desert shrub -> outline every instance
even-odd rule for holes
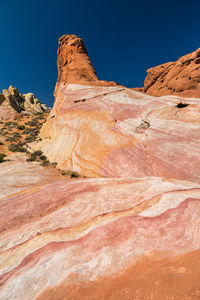
[[[30,143],[34,141],[35,141],[35,137],[31,136],[28,136],[24,139],[29,143]]]
[[[47,166],[49,163],[49,161],[45,160],[42,161],[42,166]]]
[[[62,171],[61,173],[62,175],[66,175],[68,174],[64,171]]]
[[[32,132],[32,129],[30,128],[26,128],[23,132],[23,134],[28,134]]]
[[[37,126],[38,126],[38,121],[34,120],[30,121],[29,121],[24,124],[27,125],[28,125],[32,127]]]
[[[7,137],[5,140],[5,141],[14,142],[18,140],[18,138],[14,137]]]
[[[1,153],[0,154],[0,163],[4,161],[4,158],[7,156],[5,154]]]
[[[4,143],[2,142],[0,142],[0,145],[4,145]]]
[[[5,132],[1,133],[2,136],[8,135],[10,133],[7,131],[3,131]]]
[[[16,127],[18,125],[17,122],[11,121],[7,121],[9,122],[6,122],[4,126],[7,126],[5,127],[10,126]]]
[[[70,172],[70,177],[73,178],[77,178],[81,176],[77,173],[78,172],[73,171]]]
[[[34,152],[31,154],[34,156],[41,156],[43,152],[40,150],[38,150]]]
[[[63,175],[67,175],[71,177],[72,178],[76,178],[80,177],[80,174],[78,172],[74,171],[69,171],[65,172],[63,170],[61,174]],[[63,172],[67,174],[62,174]]]
[[[45,155],[41,155],[40,158],[42,160],[47,160],[47,157]]]
[[[12,132],[13,137],[21,138],[22,137],[18,132],[14,132],[13,134]]]
[[[31,156],[31,157],[26,160],[27,161],[31,161],[29,162],[33,161],[36,161],[36,157],[35,156]]]
[[[10,144],[8,148],[10,150],[8,151],[15,152],[26,152],[26,148],[25,148],[20,144]]]
[[[25,128],[25,126],[23,125],[17,125],[17,129],[22,130],[26,129]]]

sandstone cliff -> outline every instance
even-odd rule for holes
[[[178,59],[176,62],[170,62],[151,68],[147,70],[148,75],[147,76],[144,83],[144,92],[151,95],[156,96],[168,95],[170,94],[175,95],[179,95],[185,97],[193,97],[200,98],[200,48],[195,51]]]
[[[49,109],[45,104],[41,104],[39,100],[35,97],[33,93],[22,94],[15,88],[16,87],[10,86],[8,90],[4,89],[2,94],[0,94],[0,119],[10,119],[15,118],[21,113],[28,113],[32,114],[49,110]]]

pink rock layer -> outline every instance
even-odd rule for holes
[[[153,97],[122,87],[101,87],[73,85],[62,86],[54,107],[41,131],[42,142],[33,146],[32,149],[41,149],[52,162],[56,161],[59,168],[66,170],[72,169],[88,177],[130,177],[157,176],[167,178],[172,178],[200,182],[200,149],[199,145],[200,133],[200,99],[181,98],[176,96]]]
[[[200,99],[172,96],[152,97],[118,85],[98,81],[82,41],[75,36],[63,36],[60,41],[58,62],[59,72],[54,107],[41,131],[42,142],[30,144],[31,149],[41,149],[51,162],[57,162],[60,169],[77,171],[83,175],[103,178],[86,178],[71,180],[64,180],[44,172],[35,165],[28,165],[21,161],[22,167],[18,166],[19,174],[25,173],[26,181],[22,187],[23,183],[13,179],[15,168],[7,163],[7,170],[11,170],[6,182],[7,188],[0,193],[0,299],[31,300],[69,299],[74,300],[132,300],[200,300],[200,268],[199,264],[200,252],[200,149],[199,145],[200,133]],[[33,185],[30,176],[30,171],[38,174]]]
[[[65,181],[58,181],[42,187],[18,193],[0,200],[0,226],[1,230],[0,257],[0,299],[30,300],[35,299],[133,299],[158,299],[160,294],[164,300],[176,295],[176,299],[189,299],[187,295],[191,295],[192,299],[198,299],[200,289],[198,284],[200,236],[200,185],[183,181],[169,181],[154,177],[140,179],[85,179]],[[106,281],[105,290],[102,284]],[[170,284],[177,281],[178,285]]]

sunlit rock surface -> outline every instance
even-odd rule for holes
[[[186,299],[193,294],[192,299],[198,299],[200,291],[199,281],[200,235],[200,185],[190,182],[174,180],[166,180],[156,177],[148,177],[139,179],[111,179],[105,178],[59,181],[37,188],[30,189],[1,199],[0,204],[0,219],[1,241],[0,253],[1,282],[0,299],[9,299],[91,299],[131,299],[135,297],[139,299],[174,299]]]
[[[26,113],[30,114],[41,113],[49,110],[49,109],[45,104],[41,104],[39,100],[37,99],[33,93],[21,94],[15,87],[11,86],[10,86],[8,90],[4,89],[2,94],[0,94],[0,120],[13,119],[20,117],[20,114]]]
[[[86,176],[99,177],[125,177],[160,176],[166,178],[174,178],[199,182],[200,178],[200,149],[199,145],[200,131],[200,100],[193,98],[182,98],[174,96],[154,97],[136,92],[124,87],[100,87],[75,85],[71,84],[61,89],[59,95],[56,99],[54,107],[41,131],[42,142],[38,145],[51,161],[58,161],[58,167],[65,169],[72,169]]]
[[[193,97],[200,98],[200,48],[195,51],[181,57],[175,62],[170,62],[148,69],[147,72],[148,74],[144,82],[144,91],[148,94],[156,96],[159,96],[171,94],[179,95],[185,97]]]
[[[58,61],[60,76],[56,86],[54,107],[40,133],[42,141],[29,144],[33,150],[41,149],[51,162],[57,162],[60,169],[78,171],[82,176],[95,177],[66,180],[54,171],[43,169],[34,162],[29,163],[21,156],[2,163],[0,169],[1,186],[5,186],[0,192],[0,299],[9,300],[81,300],[200,300],[200,144],[200,99],[174,96],[152,97],[115,84],[98,81],[85,48],[78,45],[83,43],[74,36],[63,36],[58,53],[63,58]],[[80,69],[78,63],[77,72],[73,60],[83,58],[86,78],[93,77],[90,82],[77,82]],[[64,52],[75,54],[67,65]],[[68,42],[76,39],[70,49]],[[72,74],[69,67],[71,63],[74,68]],[[61,72],[64,61],[65,71]]]

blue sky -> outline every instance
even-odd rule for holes
[[[200,0],[181,1],[175,0],[162,1],[108,0],[97,1],[85,0],[48,0],[0,0],[0,90],[7,88],[12,84],[22,92],[33,92],[42,102],[52,106],[53,100],[53,93],[57,76],[56,60],[57,56],[57,39],[64,34],[76,34],[84,40],[91,59],[100,79],[112,80],[129,87],[143,86],[145,75],[145,70],[153,66],[166,62],[171,61],[200,47]]]

